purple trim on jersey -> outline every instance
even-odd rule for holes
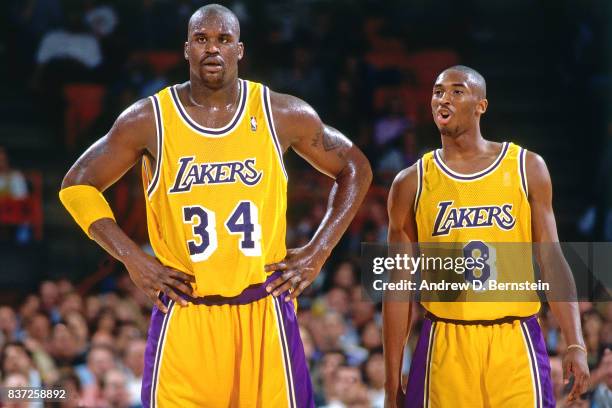
[[[154,407],[155,402],[151,400],[151,395],[156,393],[157,380],[159,368],[159,362],[161,358],[161,348],[165,337],[167,325],[172,307],[171,303],[168,308],[168,312],[165,314],[155,306],[153,307],[145,351],[145,360],[142,384],[141,387],[141,399],[144,408]],[[169,304],[167,296],[163,295],[161,300],[165,305]]]
[[[417,191],[415,197],[414,207],[415,213],[418,206],[418,204],[420,196],[422,191],[423,175],[423,170],[422,159],[417,160],[418,175],[417,173],[418,180]]]
[[[172,86],[170,89],[173,101],[183,119],[195,130],[203,134],[216,136],[224,134],[228,132],[241,121],[243,112],[245,109],[248,90],[246,82],[240,79],[240,101],[237,113],[232,120],[231,123],[221,128],[214,129],[212,128],[206,128],[200,125],[190,118],[179,99],[175,86]]]
[[[519,154],[519,165],[521,181],[523,189],[523,190],[527,196],[528,193],[527,184],[527,180],[525,172],[525,168],[526,150],[522,148]]]
[[[550,363],[543,335],[536,317],[535,316],[522,323],[522,327],[526,328],[529,334],[535,355],[533,359],[536,369],[539,375],[539,384],[537,384],[537,388],[542,396],[542,404],[537,406],[544,408],[554,408],[556,404],[553,392]]]
[[[434,153],[434,159],[440,169],[446,174],[450,177],[455,179],[467,181],[474,180],[478,178],[482,177],[494,171],[499,165],[502,161],[506,154],[510,143],[504,142],[501,153],[493,164],[488,168],[478,173],[470,175],[462,175],[452,171],[448,168],[446,166],[439,156],[439,152],[437,149]]]
[[[156,95],[152,97],[156,121],[157,137],[157,155],[155,172],[152,179],[147,191],[147,196],[150,196],[158,183],[161,171],[160,167],[161,167],[163,151],[163,132],[161,114],[159,103]]]
[[[221,305],[245,305],[261,299],[269,295],[265,288],[267,284],[271,283],[274,280],[281,276],[282,272],[276,271],[267,278],[265,282],[252,285],[243,290],[239,295],[232,297],[225,297],[218,295],[212,295],[194,298],[180,292],[180,296],[192,303],[198,305],[214,306]]]
[[[423,408],[423,402],[425,394],[428,390],[428,384],[425,384],[429,362],[427,358],[430,353],[430,339],[433,335],[432,325],[435,330],[435,324],[429,319],[424,318],[418,342],[411,362],[406,393],[404,408]]]
[[[280,341],[282,346],[286,364],[286,369],[291,369],[291,376],[287,375],[287,380],[292,382],[289,387],[293,389],[294,395],[290,390],[290,406],[294,406],[298,408],[314,408],[314,396],[303,345],[300,335],[298,321],[293,302],[286,302],[282,299],[286,296],[284,295],[276,297],[273,300],[277,309],[277,313],[282,322],[279,322],[281,337]],[[288,349],[285,349],[285,340],[287,345]]]
[[[276,134],[274,125],[273,120],[271,108],[271,103],[269,100],[269,91],[267,86],[263,86],[263,96],[264,110],[269,129],[271,133],[272,137],[278,156],[283,172],[288,179],[288,175],[285,168],[283,160],[283,154],[278,138]]]

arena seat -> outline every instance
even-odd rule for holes
[[[106,93],[105,87],[99,84],[83,83],[68,84],[64,88],[64,96],[66,101],[65,120],[65,144],[70,149],[74,148],[79,135],[90,127],[100,115],[102,111],[104,97]]]

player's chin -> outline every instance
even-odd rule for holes
[[[223,70],[215,72],[211,72],[206,70],[200,70],[200,77],[205,84],[210,87],[219,87],[223,85],[225,75],[225,71]]]

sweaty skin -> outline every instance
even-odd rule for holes
[[[431,104],[433,117],[441,135],[443,160],[452,170],[463,173],[473,173],[485,168],[493,162],[500,153],[501,144],[485,140],[480,133],[480,116],[486,112],[488,104],[484,79],[467,71],[450,68],[439,75],[433,88]],[[414,304],[407,302],[383,302],[383,338],[386,378],[386,407],[403,407],[405,396],[400,380],[403,350],[410,333]],[[557,243],[558,237],[552,203],[552,187],[549,173],[543,159],[535,153],[528,152],[526,158],[526,170],[528,185],[528,198],[531,210],[533,242]],[[418,242],[416,219],[413,206],[417,188],[417,169],[415,164],[399,173],[392,184],[388,200],[389,225],[388,243],[405,243]],[[570,375],[574,375],[574,384],[568,398],[571,402],[587,390],[589,375],[585,352],[573,348],[566,351],[563,360],[564,381],[568,384]],[[577,302],[549,302],[552,312],[560,323],[563,334],[568,344],[584,345]],[[562,273],[571,279],[571,272],[564,259],[561,271],[551,269],[547,258],[563,259],[563,255],[551,245],[545,245],[535,256],[544,278]]]
[[[338,131],[322,123],[316,112],[305,102],[295,97],[271,92],[271,101],[275,127],[284,151],[292,148],[317,169],[335,180],[323,221],[309,243],[301,248],[288,249],[286,258],[277,264],[265,266],[267,271],[283,270],[281,277],[269,285],[275,296],[292,287],[291,299],[297,297],[316,277],[325,261],[353,218],[369,187],[372,177],[371,168],[363,153]],[[223,7],[214,5],[202,7],[192,15],[184,48],[185,59],[189,62],[189,81],[177,87],[179,98],[192,118],[204,127],[222,127],[232,118],[238,107],[239,84],[238,75],[238,62],[244,54],[244,45],[239,41],[240,27],[235,15]],[[102,192],[119,179],[145,155],[154,163],[157,156],[156,132],[153,108],[149,99],[142,99],[127,108],[117,119],[109,132],[95,143],[76,161],[63,180],[62,188],[77,185],[92,185]],[[157,296],[160,290],[181,305],[186,305],[186,301],[178,295],[178,291],[192,296],[193,276],[165,266],[141,250],[112,219],[104,218],[91,224],[89,231],[94,240],[110,254],[124,264],[132,280],[161,311],[168,312]]]

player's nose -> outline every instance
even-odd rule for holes
[[[220,51],[218,46],[215,41],[210,41],[206,43],[205,52],[208,54],[218,54]]]

